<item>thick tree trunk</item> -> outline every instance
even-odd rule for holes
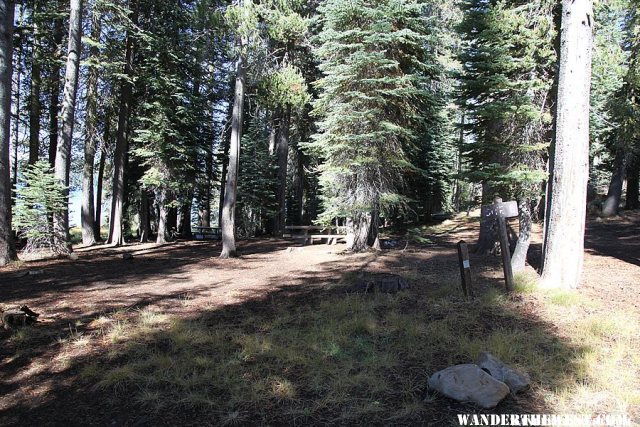
[[[36,163],[39,157],[40,139],[41,99],[40,101],[41,94],[42,78],[40,51],[41,49],[40,41],[41,37],[39,21],[40,17],[34,16],[34,26],[32,56],[29,119],[29,155],[28,164],[32,165]],[[33,3],[33,15],[39,15],[41,7],[41,0],[35,0]]]
[[[602,208],[602,215],[605,217],[609,217],[617,215],[622,195],[625,171],[625,154],[622,150],[618,150],[614,162],[614,168],[607,195]]]
[[[57,150],[59,135],[59,122],[58,124],[60,109],[60,88],[61,84],[60,71],[60,67],[57,60],[62,56],[62,43],[64,34],[62,17],[55,18],[53,40],[55,53],[54,54],[54,60],[51,66],[51,73],[49,77],[50,100],[49,119],[50,123],[49,130],[49,143],[48,156],[51,166],[55,168],[55,159],[57,154]],[[55,0],[56,7],[59,11],[61,3],[60,0]]]
[[[276,149],[278,169],[277,174],[277,180],[278,184],[276,198],[278,209],[274,223],[275,227],[274,231],[275,235],[281,237],[286,223],[286,188],[289,144],[290,124],[291,110],[289,106],[282,110],[279,130],[277,133],[277,145]]]
[[[17,259],[11,225],[12,217],[10,169],[10,142],[12,75],[13,45],[13,26],[15,5],[13,1],[5,1],[0,4],[0,266],[4,266]]]
[[[636,158],[631,159],[627,168],[627,179],[626,200],[625,209],[632,210],[640,208],[640,201],[639,197],[640,185],[640,161]]]
[[[128,144],[127,131],[133,93],[133,88],[130,79],[133,67],[134,47],[133,33],[129,30],[126,40],[124,73],[125,77],[121,83],[121,94],[118,118],[118,124],[116,136],[116,146],[114,152],[114,172],[112,190],[112,200],[109,237],[107,243],[119,246],[124,244],[124,234],[123,223],[125,195],[125,171],[127,158]],[[137,11],[137,1],[132,1],[131,8],[132,12],[131,21],[137,26],[138,9]]]
[[[550,179],[549,207],[546,212],[545,242],[542,257],[542,271],[541,286],[546,287],[573,289],[578,287],[583,266],[584,238],[589,160],[589,117],[592,49],[593,39],[593,9],[591,0],[562,0],[562,22],[555,139],[553,151],[553,166]]]
[[[75,111],[81,49],[82,23],[82,0],[70,0],[70,11],[68,52],[65,75],[65,82],[63,95],[62,116],[62,126],[60,130],[59,141],[56,154],[54,175],[57,181],[66,187],[64,192],[66,200],[65,209],[61,212],[54,213],[54,229],[56,250],[66,254],[71,251],[69,231],[69,217],[68,202],[69,192],[68,188],[71,157],[71,149],[75,115]]]
[[[21,91],[23,68],[23,50],[25,44],[21,35],[18,39],[18,44],[16,63],[16,86],[18,89],[15,93],[15,109],[13,133],[14,137],[13,146],[13,160],[12,197],[15,197],[15,193],[18,183],[19,160],[18,157],[18,148],[20,144],[20,127],[22,115],[21,106],[21,99],[22,101]],[[22,25],[24,18],[24,4],[20,8],[17,25]],[[15,198],[12,200],[12,204],[15,204]]]
[[[95,209],[94,204],[94,166],[96,150],[97,123],[98,81],[99,80],[97,64],[94,64],[90,69],[87,83],[86,128],[86,133],[84,151],[84,159],[82,189],[81,223],[82,231],[82,238],[84,246],[90,246],[96,243],[94,220]],[[94,5],[92,16],[92,38],[96,43],[100,41],[101,29],[100,16]],[[95,60],[100,55],[99,48],[96,44],[92,44],[90,50],[90,57]]]
[[[531,201],[527,198],[520,199],[519,208],[519,234],[515,250],[511,258],[512,272],[518,272],[524,270],[531,238],[532,223],[531,210],[530,211]]]
[[[369,250],[369,238],[372,220],[372,215],[368,212],[363,213],[359,213],[347,219],[347,250],[355,252],[363,252]]]
[[[222,258],[237,257],[235,241],[235,213],[237,194],[237,184],[239,167],[240,149],[240,145],[242,134],[244,99],[246,72],[246,59],[242,53],[236,63],[236,74],[235,91],[233,107],[229,157],[228,167],[225,187],[223,208],[221,218],[222,237],[223,247],[220,256]]]

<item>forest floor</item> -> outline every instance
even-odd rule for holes
[[[0,309],[25,304],[42,315],[37,325],[15,331],[0,331],[0,425],[107,425],[111,426],[292,424],[457,425],[457,413],[485,413],[472,405],[457,403],[427,391],[427,378],[434,372],[456,363],[473,363],[479,351],[488,351],[532,376],[532,389],[506,399],[491,413],[626,414],[640,426],[640,211],[611,220],[590,219],[587,227],[584,284],[578,292],[536,290],[534,268],[540,257],[540,235],[537,229],[526,273],[518,275],[516,293],[504,294],[499,258],[471,255],[471,266],[479,297],[469,302],[461,296],[455,243],[461,239],[474,242],[479,228],[478,217],[461,215],[438,225],[411,230],[407,237],[395,237],[397,248],[362,254],[345,254],[343,245],[317,245],[301,247],[286,240],[252,240],[240,242],[240,259],[218,260],[218,242],[180,242],[159,246],[152,244],[78,249],[79,260],[50,260],[21,262],[0,271]],[[407,278],[411,289],[392,294],[346,293],[346,289],[363,275],[378,272],[398,274]],[[134,254],[131,260],[122,259],[123,252]]]

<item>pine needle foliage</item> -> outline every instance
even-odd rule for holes
[[[419,107],[428,96],[426,76],[428,68],[424,61],[425,24],[421,2],[408,0],[344,1],[330,0],[319,6],[321,31],[316,39],[316,54],[323,77],[315,83],[320,96],[314,103],[314,115],[319,118],[318,131],[308,148],[325,162],[319,167],[324,211],[321,219],[328,221],[336,217],[354,217],[384,209],[407,201],[400,193],[403,172],[412,168],[406,149],[413,144],[420,115]]]
[[[65,248],[58,249],[54,244],[54,233],[53,224],[50,220],[53,214],[63,212],[66,207],[65,187],[59,184],[54,177],[52,169],[48,161],[41,160],[23,170],[23,175],[20,185],[16,188],[15,207],[13,219],[13,225],[20,239],[26,239],[25,252],[34,252],[48,249],[54,253],[65,253]]]

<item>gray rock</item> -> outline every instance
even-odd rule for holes
[[[127,252],[128,253],[123,253],[122,257],[124,261],[125,260],[131,260],[135,257],[132,254]]]
[[[70,253],[68,257],[69,257],[69,259],[73,261],[77,261],[79,258],[78,254],[74,252]]]
[[[530,387],[530,378],[526,375],[515,370],[506,365],[500,360],[488,352],[481,352],[478,357],[477,365],[494,378],[505,383],[514,394],[522,391]]]
[[[497,380],[474,364],[462,364],[447,368],[432,375],[428,382],[429,388],[457,401],[466,402],[472,402],[483,408],[488,409],[493,408],[509,394],[509,387],[504,383]]]

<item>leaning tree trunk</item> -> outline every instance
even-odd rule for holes
[[[68,207],[69,187],[69,176],[71,157],[71,150],[79,72],[80,55],[81,51],[82,21],[82,0],[70,0],[70,10],[68,52],[65,75],[62,110],[62,126],[60,130],[59,141],[56,154],[54,175],[58,183],[64,185],[65,207],[62,211],[54,213],[54,223],[55,245],[56,250],[63,253],[67,253],[71,251],[69,231],[69,212]]]
[[[123,224],[125,193],[125,170],[126,166],[128,145],[127,134],[127,130],[133,94],[133,89],[131,81],[132,69],[134,53],[134,41],[132,31],[128,31],[125,49],[124,79],[122,79],[117,130],[113,164],[114,166],[112,192],[112,201],[110,223],[109,237],[107,243],[119,246],[125,244]],[[137,26],[137,2],[132,1],[132,22]]]
[[[606,199],[603,204],[602,211],[602,215],[605,217],[609,217],[617,215],[619,206],[621,200],[625,173],[625,153],[619,149],[616,154],[614,162],[614,168]]]
[[[237,257],[235,241],[235,213],[237,194],[237,184],[239,167],[240,147],[242,132],[244,100],[244,96],[246,75],[246,61],[244,54],[240,54],[236,66],[236,76],[234,102],[232,116],[232,123],[229,154],[229,158],[221,219],[222,239],[223,245],[220,258]]]
[[[549,207],[546,213],[546,221],[542,262],[542,271],[541,286],[546,287],[573,289],[578,287],[583,266],[584,253],[584,238],[589,160],[589,116],[592,48],[593,40],[593,9],[591,0],[562,0],[561,42],[556,121],[556,132],[553,150],[553,168],[550,179]]]
[[[13,1],[5,1],[0,4],[0,266],[4,266],[17,259],[11,225],[12,218],[11,199],[10,150],[11,101],[13,46],[13,26],[15,5]]]
[[[94,166],[96,150],[98,81],[99,80],[97,63],[94,63],[90,69],[87,83],[86,120],[86,133],[84,151],[84,159],[82,189],[81,224],[82,232],[82,238],[84,246],[90,246],[96,243],[94,220],[95,209],[94,204]],[[90,57],[96,61],[99,56],[99,48],[97,44],[100,39],[101,31],[100,14],[94,7],[92,18],[92,33],[91,37],[94,42],[91,46],[90,51]]]
[[[532,201],[528,198],[521,198],[519,205],[519,233],[516,247],[511,259],[512,271],[514,272],[519,272],[524,270],[531,239],[532,221],[530,206]]]

